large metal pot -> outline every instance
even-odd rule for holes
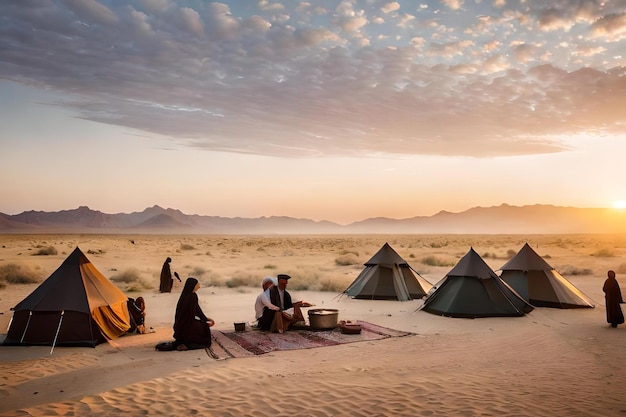
[[[308,311],[309,323],[311,328],[316,330],[333,329],[337,327],[338,321],[338,309],[314,309]]]

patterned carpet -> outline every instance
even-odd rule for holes
[[[272,333],[256,330],[247,330],[243,332],[228,332],[212,331],[213,342],[212,348],[219,357],[245,357],[259,355],[274,351],[315,348],[364,341],[368,341],[412,335],[414,334],[383,327],[364,321],[358,321],[362,329],[361,334],[342,334],[339,328],[323,331],[305,330],[291,330],[282,334]]]

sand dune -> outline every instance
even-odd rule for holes
[[[605,322],[602,285],[607,268],[618,270],[618,281],[626,288],[626,271],[619,272],[626,260],[626,238],[618,236],[436,236],[298,237],[195,237],[133,236],[134,245],[127,236],[6,236],[1,236],[0,266],[15,262],[47,277],[74,247],[103,253],[87,255],[97,268],[107,276],[135,267],[137,276],[152,286],[129,294],[147,298],[149,324],[156,332],[143,335],[129,335],[95,348],[56,348],[51,356],[49,347],[0,347],[0,416],[39,415],[104,415],[319,416],[460,416],[626,416],[626,325],[611,330]],[[539,308],[522,318],[452,319],[418,311],[422,300],[404,302],[353,300],[314,288],[313,281],[328,280],[347,286],[372,254],[387,241],[429,281],[438,281],[451,267],[423,265],[420,261],[425,255],[455,261],[472,245],[480,254],[491,253],[485,260],[495,269],[505,263],[507,250],[518,250],[527,239],[556,269],[588,270],[588,275],[564,275],[596,303],[596,309],[566,310]],[[340,309],[340,319],[362,320],[415,334],[410,336],[312,349],[274,352],[259,356],[214,361],[204,351],[156,352],[153,345],[171,338],[174,307],[182,284],[176,284],[172,294],[158,294],[155,284],[164,257],[173,256],[173,268],[183,276],[204,268],[199,296],[205,312],[216,320],[215,330],[231,330],[235,321],[250,321],[257,288],[208,285],[238,277],[260,283],[261,277],[285,271],[293,275],[290,292],[319,306]],[[6,329],[12,307],[38,285],[8,285],[0,291],[0,329]],[[47,257],[28,255],[39,245],[57,247],[59,254]],[[334,260],[351,254],[358,263],[340,266]],[[296,289],[299,278],[313,289]]]

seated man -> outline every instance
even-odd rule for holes
[[[274,278],[268,276],[262,279],[262,291],[257,297],[255,301],[255,318],[257,321],[257,326],[260,327],[260,321],[263,315],[264,309],[267,308],[271,310],[276,311],[280,310],[280,307],[273,305],[271,302],[268,289],[275,285]]]
[[[277,274],[278,285],[269,287],[266,291],[272,305],[278,307],[278,311],[272,308],[264,307],[263,312],[258,322],[260,329],[275,332],[282,333],[295,323],[305,321],[300,308],[310,306],[310,304],[302,301],[292,302],[291,296],[286,289],[290,276],[285,274]]]

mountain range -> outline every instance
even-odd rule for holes
[[[165,209],[156,205],[140,212],[109,214],[83,206],[73,209],[54,212],[27,211],[14,215],[0,214],[0,234],[33,233],[56,233],[183,234],[261,235],[284,234],[556,234],[599,233],[626,233],[626,210],[603,208],[582,208],[541,205],[514,206],[504,204],[490,207],[476,207],[457,213],[442,211],[431,216],[419,216],[402,219],[378,217],[343,225],[334,222],[279,216],[252,218],[210,216],[185,214],[179,210],[170,208]]]

